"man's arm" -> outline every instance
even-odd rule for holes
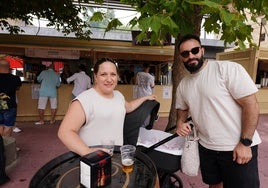
[[[252,140],[252,138],[257,127],[258,123],[259,111],[259,107],[255,94],[253,94],[236,100],[239,105],[241,106],[242,110],[242,115],[241,119],[242,123],[241,128],[241,133],[240,137],[244,139],[247,139]],[[234,149],[233,154],[233,161],[235,161],[239,164],[243,164],[247,163],[251,160],[252,156],[250,145],[246,145],[240,142],[238,142],[238,143]]]
[[[189,114],[188,110],[183,110],[177,109],[177,123],[176,125],[177,129],[176,131],[179,136],[184,136],[188,135],[191,130],[191,127],[187,121],[186,123],[187,117],[188,119]]]
[[[236,100],[239,105],[241,106],[242,110],[242,118],[241,137],[243,138],[247,138],[252,139],[254,133],[256,129],[258,124],[259,110],[259,106],[255,94],[253,94]]]

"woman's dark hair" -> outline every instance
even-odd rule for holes
[[[114,64],[116,68],[117,73],[119,74],[119,69],[118,69],[116,61],[112,59],[108,58],[100,58],[102,59],[98,59],[95,64],[94,67],[94,74],[97,74],[99,70],[99,66],[103,63],[106,62],[110,62]]]
[[[178,44],[178,48],[180,48],[180,45],[185,42],[189,40],[193,39],[199,42],[199,43],[201,47],[201,42],[199,37],[196,35],[190,34],[186,34],[188,35],[183,36],[180,40]]]

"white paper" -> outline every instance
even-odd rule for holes
[[[137,97],[138,90],[138,86],[136,85],[134,86],[133,87],[133,99],[136,99]]]
[[[31,87],[32,93],[32,99],[38,99],[39,97],[39,93],[40,85],[34,84],[36,85],[32,85]]]
[[[163,86],[163,99],[171,99],[171,94],[172,92],[171,87],[167,86]]]
[[[91,186],[91,167],[82,161],[80,161],[80,183],[87,188],[90,188]]]
[[[148,130],[142,127],[140,129],[137,145],[143,146],[147,147],[147,148],[160,141],[172,135],[172,134],[163,131],[157,130],[153,130],[155,129]],[[183,137],[178,136],[167,142],[163,144],[156,148],[155,149],[155,150],[175,155],[182,155],[185,138]]]

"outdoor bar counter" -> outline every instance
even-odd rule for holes
[[[38,101],[38,95],[37,97],[38,90],[34,90],[40,86],[39,84],[23,83],[22,87],[18,90],[17,94],[18,100],[18,106],[17,121],[38,121],[39,119],[37,107]],[[172,87],[171,85],[156,85],[153,92],[157,95],[157,99],[160,103],[159,116],[162,117],[168,117],[171,105]],[[73,84],[67,85],[69,84],[62,84],[58,89],[58,109],[56,117],[56,120],[62,120],[67,110],[69,104],[71,100],[71,95],[73,87]],[[268,87],[264,88],[261,88],[257,94],[257,99],[259,103],[260,107],[260,114],[268,113],[268,107],[267,103],[268,99],[267,97]],[[134,99],[133,91],[136,85],[117,85],[116,89],[122,92],[128,102],[129,101]],[[50,120],[50,105],[48,101],[47,107],[45,111],[45,120],[48,121]]]
[[[39,119],[37,107],[38,103],[38,88],[40,84],[27,83],[23,83],[21,88],[17,92],[18,104],[17,121],[38,121]],[[172,86],[164,85],[156,85],[154,89],[155,94],[157,95],[157,99],[160,103],[159,116],[162,117],[168,117],[170,109],[171,101],[172,90]],[[71,99],[72,94],[73,84],[62,84],[58,89],[58,109],[56,117],[56,120],[62,120],[66,112]],[[115,88],[122,92],[125,97],[127,101],[133,100],[134,96],[133,95],[133,91],[136,85],[119,85]],[[48,121],[50,120],[50,105],[48,101],[47,107],[45,111],[45,120]]]

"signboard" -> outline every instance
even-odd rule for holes
[[[25,56],[32,57],[45,58],[62,59],[79,59],[80,57],[80,51],[76,50],[65,50],[53,49],[47,48],[49,49],[43,48],[25,48]]]

